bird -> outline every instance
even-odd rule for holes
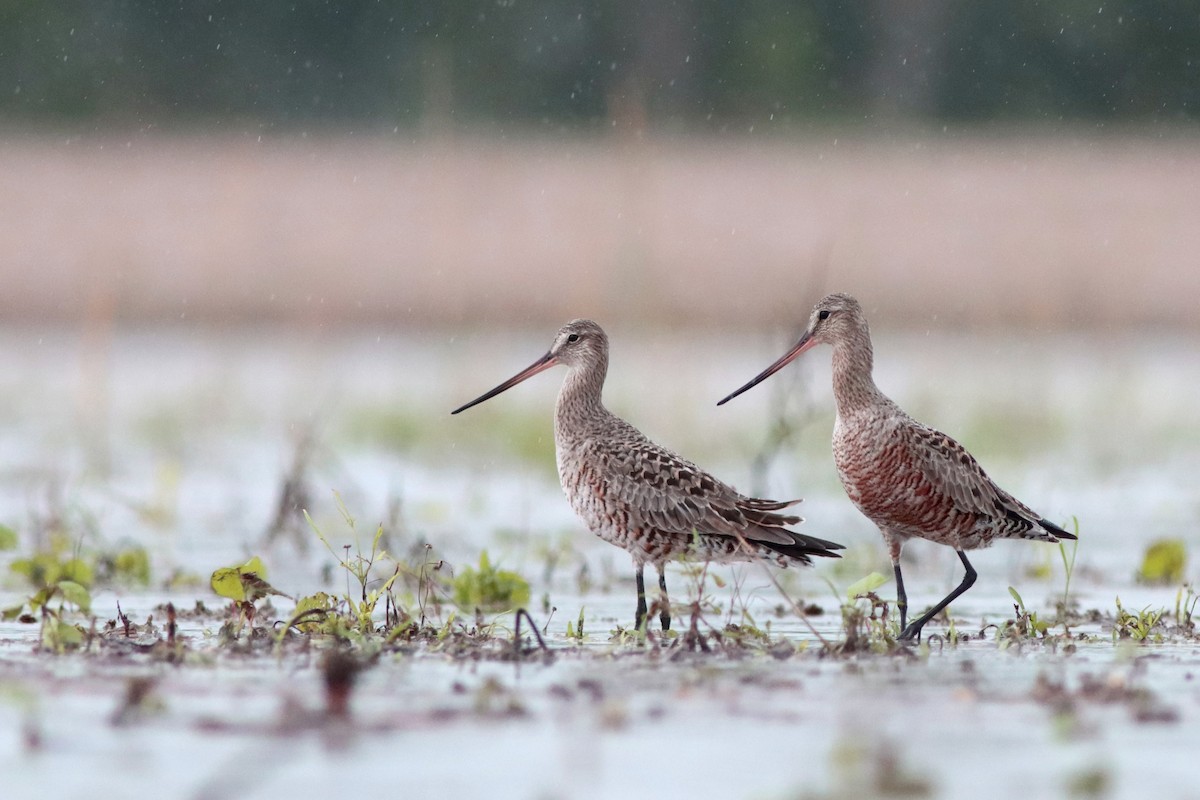
[[[806,330],[790,350],[746,384],[717,403],[722,405],[761,382],[819,343],[832,345],[832,381],[837,413],[832,438],[833,459],[846,493],[854,505],[879,528],[891,559],[896,583],[901,641],[919,640],[923,626],[973,585],[978,575],[966,555],[966,551],[990,546],[998,538],[1054,542],[1078,537],[1048,520],[998,486],[960,443],[942,432],[914,420],[876,386],[873,377],[873,348],[867,320],[860,303],[850,294],[834,293],[822,298],[812,310]],[[913,622],[907,624],[907,602],[900,562],[903,545],[911,537],[951,546],[966,569],[964,579],[952,592]]]
[[[837,557],[842,545],[789,530],[788,526],[802,522],[799,516],[779,512],[801,501],[778,501],[747,496],[673,452],[654,443],[633,426],[608,410],[602,403],[602,391],[609,363],[609,339],[601,327],[589,319],[576,319],[559,329],[549,350],[523,371],[451,413],[456,414],[483,402],[558,364],[568,368],[555,405],[554,428],[557,467],[562,488],[574,511],[594,534],[632,554],[637,592],[635,628],[642,631],[647,612],[643,567],[648,563],[656,567],[662,600],[659,617],[663,631],[670,630],[670,612],[664,569],[668,560],[691,556],[719,562],[769,560],[783,567],[793,564],[811,565],[813,557]]]

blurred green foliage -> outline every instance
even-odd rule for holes
[[[1182,582],[1185,575],[1187,559],[1187,550],[1185,542],[1181,539],[1159,539],[1147,546],[1137,577],[1139,582],[1148,584],[1173,585]]]
[[[481,553],[478,570],[467,565],[461,568],[453,583],[454,601],[459,608],[468,612],[479,610],[491,612],[510,611],[527,605],[532,594],[527,581],[516,572],[498,569],[492,565],[486,550]]]
[[[895,116],[940,119],[1193,119],[1200,109],[1200,16],[1192,2],[1143,0],[1032,2],[925,0],[897,3],[890,0],[717,0],[585,3],[578,0],[471,0],[456,3],[302,0],[286,3],[137,0],[0,0],[0,111],[6,119],[51,123],[81,119],[153,126],[207,123],[256,130],[334,122],[390,129],[430,123],[602,128],[623,121],[719,128],[826,118],[867,120]]]

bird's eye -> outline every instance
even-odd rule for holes
[[[818,314],[819,320],[825,320],[829,317],[831,312],[827,309],[822,309]]]
[[[573,343],[578,342],[580,338],[579,334],[571,333],[567,338],[567,343]]]

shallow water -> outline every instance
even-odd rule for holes
[[[92,604],[101,622],[122,610],[142,622],[162,600],[220,606],[205,584],[212,569],[262,554],[274,585],[292,595],[346,590],[330,554],[307,532],[305,553],[291,540],[264,542],[298,432],[313,424],[320,442],[308,474],[313,517],[336,544],[353,538],[333,506],[336,490],[355,517],[361,542],[385,519],[391,548],[402,554],[427,541],[452,567],[476,561],[480,548],[533,581],[534,612],[558,658],[551,664],[459,661],[440,654],[387,654],[360,678],[349,724],[307,724],[285,706],[322,707],[317,653],[247,658],[224,653],[214,638],[217,620],[182,621],[181,633],[203,658],[176,668],[133,654],[119,658],[35,653],[36,626],[0,623],[0,766],[6,797],[83,796],[250,797],[343,792],[519,797],[605,797],[633,793],[746,797],[863,796],[907,789],[933,796],[1058,796],[1091,772],[1117,796],[1190,797],[1200,791],[1189,757],[1200,729],[1200,655],[1194,642],[1119,647],[1099,624],[1071,654],[1043,645],[1001,649],[994,633],[919,657],[818,658],[816,636],[841,637],[835,591],[873,570],[888,571],[877,534],[841,495],[827,450],[832,417],[827,352],[817,351],[757,390],[718,410],[715,401],[779,355],[787,338],[609,331],[615,343],[606,401],[643,430],[744,489],[805,498],[806,529],[850,546],[843,562],[777,574],[791,598],[823,606],[810,631],[758,566],[714,570],[726,584],[705,583],[704,627],[753,621],[806,650],[781,660],[760,652],[704,655],[610,643],[609,632],[632,621],[633,583],[627,556],[581,530],[557,488],[549,439],[556,375],[544,375],[457,418],[447,412],[525,366],[544,351],[551,333],[236,330],[216,333],[176,327],[115,333],[6,330],[0,355],[0,521],[20,531],[22,552],[58,518],[85,549],[138,541],[150,550],[155,588],[174,572],[197,576],[201,585],[164,590],[97,589]],[[877,334],[878,383],[915,415],[963,439],[999,482],[1054,520],[1079,519],[1082,537],[1071,590],[1081,609],[1174,607],[1176,587],[1142,587],[1132,580],[1146,543],[1161,536],[1194,541],[1200,514],[1200,428],[1193,408],[1200,377],[1200,342],[1176,336],[971,336],[888,332]],[[952,608],[960,633],[1013,617],[1007,586],[1017,586],[1029,607],[1050,615],[1065,583],[1057,548],[1007,542],[972,556],[980,582]],[[958,581],[961,569],[950,551],[915,542],[904,555],[913,604],[934,601]],[[160,711],[122,726],[110,722],[131,676],[156,676]],[[751,467],[784,398],[795,436],[761,471]],[[673,600],[689,602],[699,589],[681,567],[668,573]],[[583,608],[589,639],[577,647],[564,634]],[[23,597],[16,579],[5,578],[0,607]],[[1040,688],[1039,678],[1065,685],[1066,696]],[[1083,691],[1089,675],[1112,692]]]

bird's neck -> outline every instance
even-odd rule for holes
[[[601,399],[603,386],[607,370],[607,360],[602,360],[592,364],[571,367],[565,377],[557,399],[555,412],[556,432],[560,438],[565,434],[587,428],[588,423],[602,416],[605,412]]]
[[[840,340],[834,345],[832,363],[834,395],[839,416],[845,417],[880,402],[883,396],[873,380],[873,350],[869,332],[863,330],[860,335]]]

